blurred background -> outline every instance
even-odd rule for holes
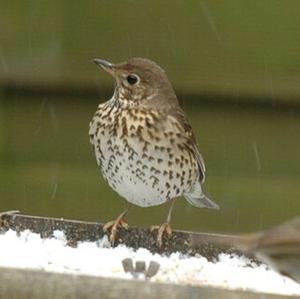
[[[88,138],[88,124],[98,104],[109,99],[113,91],[113,80],[90,61],[96,57],[119,63],[133,56],[147,57],[155,61],[165,69],[192,124],[207,166],[207,177],[204,189],[221,207],[220,212],[193,208],[183,200],[178,200],[173,216],[173,228],[218,232],[245,232],[269,227],[299,214],[300,208],[300,83],[300,33],[299,1],[262,0],[228,1],[199,0],[177,1],[90,0],[86,1],[38,0],[19,1],[13,0],[0,3],[0,211],[18,209],[27,214],[106,222],[117,216],[127,203],[106,185],[100,174]],[[135,207],[128,216],[129,224],[145,226],[162,223],[165,219],[168,205],[145,209]]]

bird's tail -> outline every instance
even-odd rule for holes
[[[220,209],[219,205],[217,204],[206,196],[206,195],[202,193],[201,196],[196,197],[190,194],[185,194],[184,196],[187,201],[192,205],[195,207],[202,208],[206,208],[218,210]]]
[[[218,210],[220,209],[219,205],[205,195],[202,191],[201,185],[200,182],[197,182],[190,191],[184,194],[185,199],[192,205],[195,207],[202,208],[206,208]]]

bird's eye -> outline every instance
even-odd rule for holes
[[[130,74],[132,75],[128,75],[126,79],[127,79],[127,82],[131,85],[133,85],[137,83],[138,81],[138,77],[136,75]]]

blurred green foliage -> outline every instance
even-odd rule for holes
[[[107,0],[69,1],[54,0],[50,1],[31,0],[23,1],[12,0],[1,2],[0,17],[1,38],[0,43],[0,80],[17,80],[52,85],[68,83],[96,86],[96,81],[101,80],[101,88],[107,87],[111,80],[103,74],[98,74],[96,69],[90,62],[92,58],[99,57],[118,62],[133,56],[141,56],[150,58],[156,61],[166,69],[177,90],[194,94],[202,93],[223,94],[231,96],[255,96],[262,100],[266,98],[276,101],[286,100],[298,100],[300,93],[299,77],[300,59],[300,20],[299,16],[300,2],[296,0],[283,1],[279,0],[250,0],[240,1],[236,0],[218,1],[213,0],[137,1],[132,0],[112,1]]]
[[[175,228],[225,232],[258,230],[281,222],[299,214],[300,206],[300,190],[299,185],[300,173],[299,154],[300,142],[299,135],[300,129],[299,114],[289,109],[250,109],[246,107],[225,108],[218,106],[197,104],[186,107],[207,166],[207,178],[203,188],[221,207],[220,211],[193,208],[183,199],[177,201],[172,222]],[[29,214],[101,221],[108,221],[117,216],[126,205],[126,201],[119,196],[104,182],[96,163],[93,151],[88,139],[88,124],[98,104],[97,99],[71,98],[37,98],[33,99],[16,97],[3,100],[0,109],[3,113],[1,119],[5,125],[0,140],[0,210],[20,209],[24,213]],[[166,216],[168,204],[146,209],[136,207],[129,212],[128,219],[130,224],[145,226],[162,223]]]
[[[88,124],[100,100],[87,97],[72,97],[51,98],[46,94],[40,93],[34,98],[18,94],[9,97],[1,92],[1,88],[7,84],[22,86],[36,84],[50,89],[59,86],[78,88],[98,88],[103,100],[109,99],[108,90],[113,88],[112,79],[90,62],[92,58],[97,57],[117,62],[123,61],[133,56],[149,57],[165,68],[178,94],[180,100],[184,102],[209,171],[204,189],[222,206],[220,212],[194,209],[183,200],[176,203],[173,220],[175,227],[195,230],[236,231],[256,230],[282,221],[299,213],[299,187],[300,169],[299,158],[300,138],[299,109],[294,106],[276,106],[280,102],[300,102],[300,38],[300,2],[296,0],[246,0],[242,1],[188,0],[117,1],[107,0],[68,1],[56,0],[11,0],[0,3],[0,210],[20,209],[24,213],[103,221],[110,220],[121,211],[125,203],[101,179],[88,138]],[[131,224],[148,225],[163,222],[168,207],[155,207],[147,209],[134,209],[128,217]],[[271,103],[264,106],[251,106],[240,105],[247,97],[254,101]],[[232,106],[211,101],[215,95],[232,102]],[[205,103],[194,103],[202,99],[206,99]]]

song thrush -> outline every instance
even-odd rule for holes
[[[167,221],[158,228],[157,243],[161,246],[164,233],[171,234],[170,221],[175,197],[183,196],[192,205],[199,208],[219,209],[218,205],[208,198],[202,191],[202,187],[205,177],[205,165],[197,146],[196,140],[189,122],[180,106],[174,91],[163,69],[151,60],[140,58],[132,58],[126,62],[115,64],[99,59],[94,59],[95,63],[115,78],[115,89],[112,98],[108,101],[99,105],[90,124],[89,135],[95,151],[97,162],[101,169],[103,175],[110,187],[131,204],[143,207],[159,205],[168,201],[172,201],[168,214]],[[114,221],[109,222],[104,226],[105,230],[111,229],[110,239],[113,243],[119,226],[128,227],[124,219],[128,208]]]

